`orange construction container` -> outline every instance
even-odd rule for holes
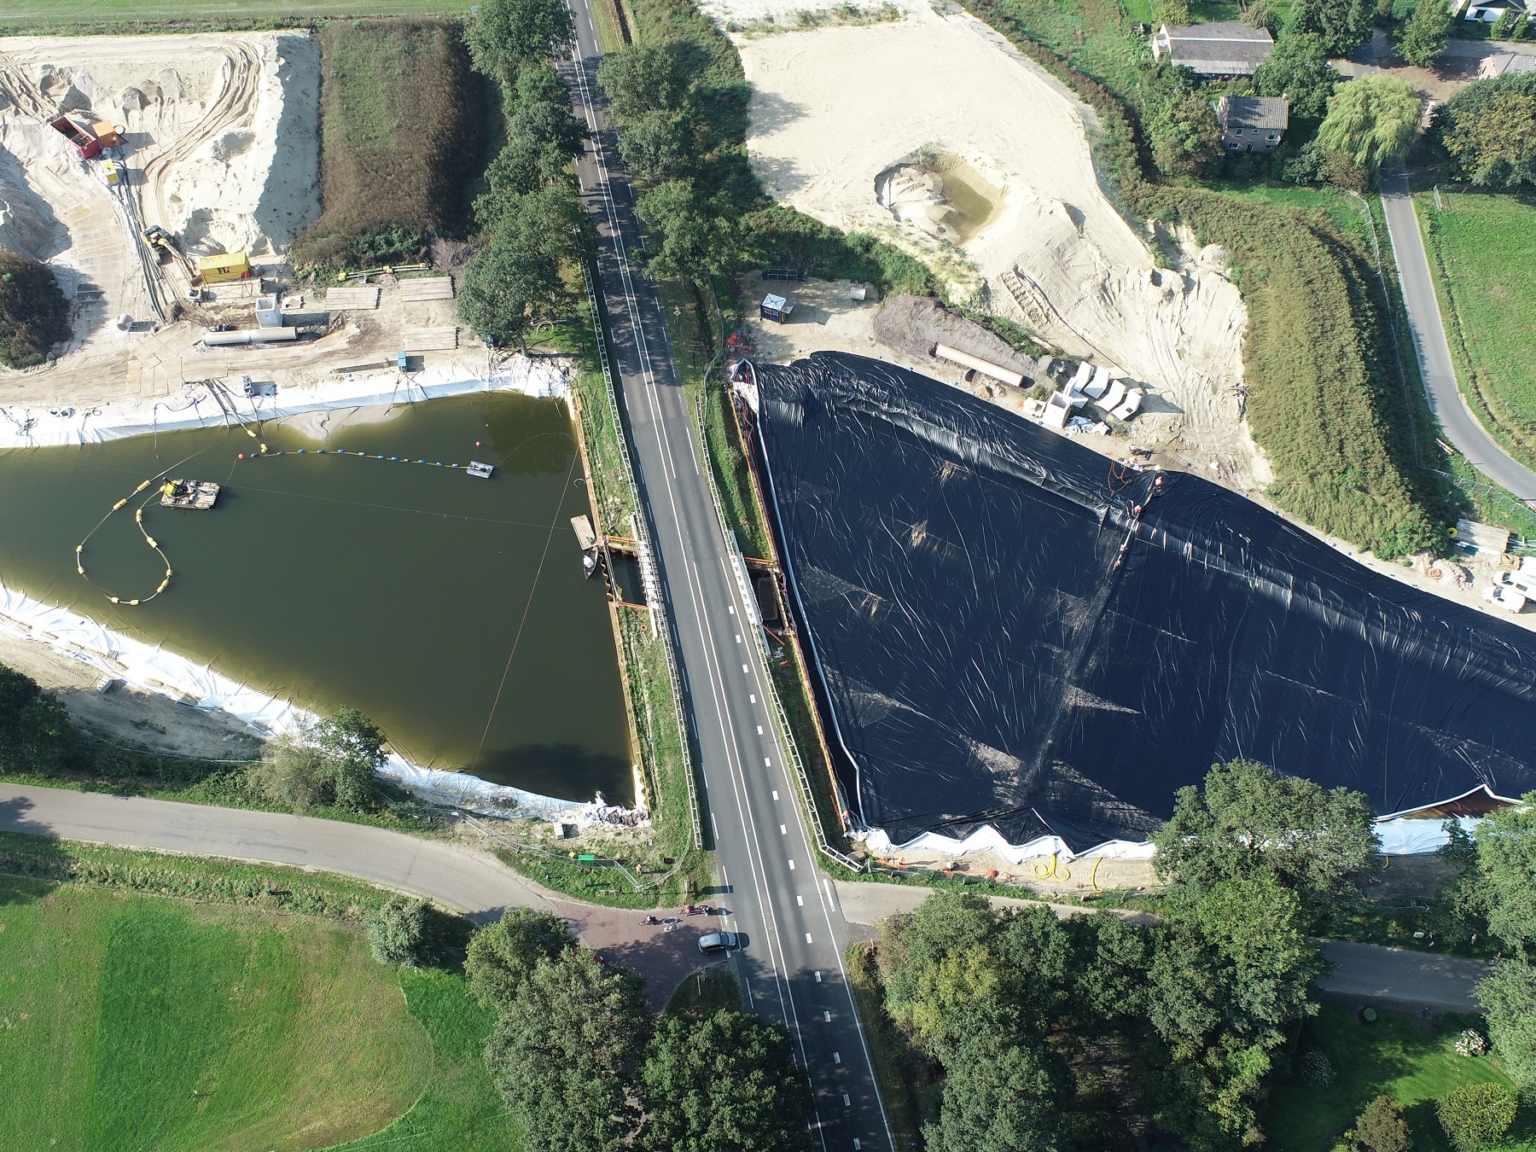
[[[110,122],[105,120],[96,120],[91,125],[91,132],[105,149],[121,146],[120,135]]]

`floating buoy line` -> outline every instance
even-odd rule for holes
[[[156,539],[150,535],[144,523],[145,508],[162,495],[162,482],[175,470],[209,449],[205,448],[143,481],[127,495],[116,502],[75,548],[75,561],[78,574],[102,593],[109,602],[120,606],[137,607],[148,603],[166,592],[174,574],[169,558]],[[164,577],[152,593],[134,598],[125,597],[107,590],[93,580],[85,567],[85,548],[93,536],[115,515],[148,489],[151,493],[134,509],[134,522],[147,546],[154,551],[164,564]],[[475,461],[465,464],[368,453],[337,448],[329,449],[271,451],[249,427],[241,424],[240,429],[258,441],[259,452],[237,454],[238,461],[301,455],[330,455],[464,470],[477,477],[489,478],[493,467]]]
[[[78,574],[100,591],[110,603],[122,606],[140,606],[153,600],[165,592],[169,586],[173,573],[171,562],[157,540],[150,535],[144,523],[144,511],[147,506],[162,495],[163,490],[160,483],[171,473],[209,449],[205,448],[197,452],[144,480],[127,495],[116,502],[75,548],[75,561]],[[155,552],[164,564],[163,579],[151,594],[134,598],[123,597],[107,590],[93,580],[85,567],[85,546],[98,531],[116,514],[148,488],[151,492],[134,511],[134,521],[147,546]]]

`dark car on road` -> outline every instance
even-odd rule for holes
[[[705,955],[736,950],[739,946],[739,938],[736,933],[723,931],[702,935],[698,941],[699,951]]]

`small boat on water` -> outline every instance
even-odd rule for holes
[[[160,504],[165,507],[201,510],[211,509],[216,502],[220,489],[220,484],[208,481],[175,479],[166,481],[162,486]]]

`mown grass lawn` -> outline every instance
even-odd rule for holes
[[[1527,464],[1536,465],[1536,358],[1532,358],[1532,333],[1536,331],[1536,279],[1530,272],[1536,265],[1536,196],[1521,194],[1452,193],[1441,190],[1442,209],[1435,209],[1433,193],[1414,197],[1424,228],[1432,267],[1461,388],[1474,393],[1473,406],[1485,409],[1499,425],[1507,446]]]
[[[0,1131],[7,1148],[134,1149],[319,1148],[375,1131],[410,1109],[430,1079],[433,1043],[423,1025],[410,1017],[395,974],[374,962],[360,929],[317,919],[206,905],[0,876],[0,1069]]]
[[[1433,1102],[1460,1085],[1481,1082],[1512,1084],[1494,1059],[1459,1057],[1453,1047],[1462,1024],[1447,1016],[1434,1034],[1426,1032],[1411,1016],[1383,1012],[1374,1024],[1362,1025],[1347,1008],[1327,1004],[1308,1026],[1308,1041],[1317,1044],[1328,1055],[1338,1076],[1335,1083],[1325,1088],[1311,1088],[1286,1083],[1276,1088],[1265,1127],[1272,1152],[1329,1152],[1337,1135],[1379,1094],[1390,1093],[1402,1101],[1414,1134],[1416,1152],[1441,1152],[1449,1147],[1434,1116]],[[1512,1152],[1528,1152],[1536,1146],[1531,1143],[1533,1116],[1523,1108],[1513,1141],[1501,1147]]]

